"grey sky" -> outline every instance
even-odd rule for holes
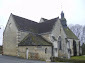
[[[85,19],[85,0],[0,0],[0,26],[5,27],[7,22],[10,15],[10,13],[12,13],[19,16],[24,17],[28,19],[30,19],[34,21],[39,22],[40,18],[43,17],[49,19],[51,19],[59,16],[60,18],[60,14],[62,10],[63,10],[65,14],[65,18],[67,19],[67,23],[70,24],[76,24],[85,25],[85,21],[84,23]],[[0,33],[0,35],[2,38],[2,34]],[[0,31],[1,32],[1,30],[4,30],[2,29],[0,29]],[[62,3],[62,7],[61,9],[61,5]],[[0,38],[0,43],[1,41],[1,40]]]

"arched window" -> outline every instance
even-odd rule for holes
[[[52,35],[52,40],[55,41],[57,41],[57,39],[53,36]]]
[[[68,40],[68,45],[70,49],[70,42]]]
[[[58,41],[58,47],[60,51],[62,48],[62,47],[61,43],[62,45],[61,40],[61,36],[59,36]]]
[[[45,48],[45,53],[47,53],[47,48]]]

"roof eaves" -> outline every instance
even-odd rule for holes
[[[30,38],[32,37],[33,45],[44,45],[45,46],[45,45],[53,45],[50,42],[46,41],[45,39],[41,37],[40,35],[38,36],[34,34],[31,34],[31,35],[28,34],[18,45],[20,46],[20,45],[24,45],[25,46],[25,45],[32,45],[32,44],[27,44],[24,41],[27,40],[28,37],[30,37]],[[36,44],[34,44],[35,43],[34,41],[36,41],[36,39],[35,38],[37,36],[38,39],[43,39],[41,40],[41,43],[38,43],[36,42]],[[33,37],[35,35],[35,37]],[[40,38],[39,37],[40,37]],[[42,41],[43,40],[43,41]],[[32,42],[31,42],[32,43]],[[43,43],[44,42],[44,43]]]
[[[52,44],[46,45],[25,45],[27,44],[23,45],[25,44],[21,45],[23,44],[18,44],[18,46],[52,46]]]

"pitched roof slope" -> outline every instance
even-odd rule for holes
[[[24,39],[17,45],[22,46],[51,46],[52,44],[47,41],[39,35],[35,34],[28,34],[27,38],[26,36],[25,39]]]
[[[23,18],[12,14],[13,17],[17,26],[19,30],[28,31],[33,32],[37,32],[37,30],[36,26],[37,22],[34,22],[34,21]]]
[[[76,39],[78,40],[78,38],[67,26],[66,19],[64,18],[59,20],[61,21],[61,23],[66,34],[67,38]]]
[[[77,39],[78,41],[78,37],[67,27],[68,28],[64,28],[65,32],[67,36],[67,38]]]
[[[46,20],[47,20],[47,21],[40,23],[34,22],[34,21],[23,18],[12,14],[13,17],[17,26],[19,30],[28,31],[35,33],[43,33],[50,32],[52,30],[53,26],[57,20],[59,18],[55,18],[50,20],[44,19]]]
[[[48,21],[48,19],[42,18],[40,19],[43,19],[44,21]]]
[[[42,33],[52,31],[52,29],[54,25],[58,18],[54,18],[54,19],[49,20],[38,24],[39,29],[38,27],[39,32],[37,33]]]

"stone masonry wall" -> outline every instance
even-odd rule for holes
[[[16,44],[17,40],[17,34],[18,30],[12,17],[12,15],[11,15],[8,21],[6,28],[4,32],[3,43],[3,53],[4,55],[8,55],[17,56],[17,47],[16,49],[17,45],[17,42]]]
[[[74,56],[73,49],[73,39],[69,39],[68,39],[70,43],[71,55],[72,56]],[[76,45],[77,55],[79,55],[79,40],[74,39],[76,41]]]
[[[73,50],[73,39],[68,39],[68,40],[70,43],[71,55],[72,57],[74,55]]]
[[[58,20],[55,24],[51,33],[47,34],[43,34],[42,36],[48,41],[52,43],[53,43],[54,48],[53,52],[55,53],[53,53],[55,57],[58,57],[61,56],[59,57],[64,56],[68,57],[67,52],[67,48],[66,44],[67,46],[66,42],[65,37],[66,39],[66,35],[61,24],[60,20]],[[62,50],[58,50],[58,39],[60,35],[62,39]],[[54,41],[52,37],[53,35],[57,41]],[[55,48],[57,48],[57,52],[55,52]]]
[[[61,24],[60,20],[58,18],[58,21],[56,22],[52,32],[51,38],[53,36],[57,39],[56,43],[57,43],[57,45],[55,44],[53,45],[56,46],[57,46],[58,55],[58,57],[69,57],[67,56],[67,52],[66,39],[65,41],[66,35]],[[61,46],[62,50],[59,50],[58,48],[59,44],[58,46],[58,41],[59,36],[61,36]],[[55,52],[54,54],[56,54]]]
[[[27,47],[29,51],[28,55],[28,59],[39,59],[44,60],[51,57],[52,55],[52,50],[51,46],[19,46],[19,57],[27,58],[26,57],[27,53],[26,55],[26,51]],[[37,57],[32,57],[33,55],[32,54],[37,54]],[[45,48],[47,48],[47,52],[45,54]],[[34,55],[34,56],[35,56],[36,55]]]
[[[77,52],[78,57],[79,55],[79,40],[75,40],[76,42]]]

